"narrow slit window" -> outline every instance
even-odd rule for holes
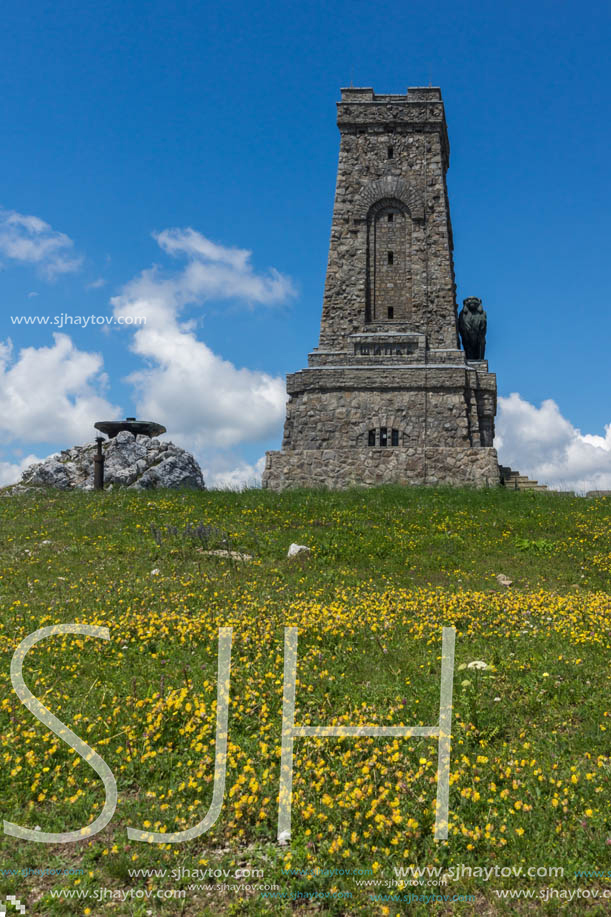
[[[380,427],[380,446],[387,446],[388,442],[387,427]]]
[[[376,433],[375,429],[371,429],[368,433],[368,444],[371,448],[371,446],[375,446],[376,442]]]
[[[388,307],[388,319],[393,319],[394,317],[394,307]]]
[[[388,155],[388,159],[393,159],[394,157],[394,149],[392,145],[389,145],[387,151]]]
[[[394,255],[393,251],[388,251],[387,254],[387,260],[389,265],[392,265],[394,261]]]
[[[398,430],[393,428],[391,434],[391,445],[394,446],[399,446],[399,432]]]
[[[387,216],[388,222],[390,223],[394,221],[394,213],[390,212]]]

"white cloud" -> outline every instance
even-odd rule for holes
[[[16,212],[0,209],[0,255],[8,259],[24,264],[34,264],[51,281],[61,274],[76,271],[80,266],[83,260],[73,254],[73,242],[66,234],[53,230],[51,226],[38,217],[24,215]]]
[[[291,281],[273,269],[263,275],[255,273],[250,263],[250,251],[216,245],[192,229],[174,230],[160,232],[155,238],[168,254],[187,256],[187,263],[183,269],[168,275],[155,268],[145,271],[125,286],[121,294],[111,300],[115,316],[130,320],[145,316],[147,325],[135,327],[131,349],[148,363],[147,367],[129,374],[128,381],[136,387],[139,415],[165,423],[176,441],[197,453],[208,453],[211,447],[226,449],[242,443],[259,441],[279,433],[284,416],[286,393],[284,380],[263,372],[238,367],[216,354],[195,335],[194,322],[179,321],[181,310],[188,305],[200,305],[211,298],[275,304],[285,300],[294,293]]]
[[[242,443],[262,440],[276,433],[283,418],[286,393],[284,380],[262,372],[237,367],[212,352],[206,344],[196,339],[193,333],[169,326],[162,331],[148,329],[136,331],[132,350],[158,364],[152,368],[136,371],[126,378],[137,388],[138,415],[165,423],[172,432],[187,436],[192,449],[202,450],[207,447],[227,448]]]
[[[19,481],[24,470],[32,464],[44,461],[44,459],[31,454],[19,462],[13,463],[12,462],[0,461],[0,487],[16,483]]]
[[[191,229],[181,230],[171,228],[154,236],[162,249],[173,256],[184,255],[188,259],[185,267],[177,272],[165,274],[156,266],[144,271],[125,286],[121,294],[111,299],[115,315],[130,321],[137,317],[145,316],[147,327],[162,327],[173,321],[186,305],[200,305],[211,299],[238,299],[251,303],[274,305],[285,301],[296,293],[291,280],[271,267],[267,274],[256,274],[250,263],[251,251],[220,246]]]
[[[118,408],[107,401],[100,393],[107,387],[108,381],[106,374],[102,372],[103,361],[101,355],[78,350],[67,335],[55,332],[53,347],[23,347],[15,359],[11,340],[0,342],[0,435],[7,440],[19,439],[25,442],[76,443],[93,439],[93,422],[102,419],[112,419],[120,415]]]
[[[551,399],[545,399],[539,408],[521,398],[520,394],[512,393],[508,398],[499,398],[499,413],[495,443],[501,464],[507,465],[555,489],[570,489],[580,493],[589,490],[611,490],[611,424],[605,425],[605,436],[584,434],[563,417],[556,403]]]
[[[102,277],[98,277],[97,279],[93,281],[86,285],[86,290],[98,289],[102,287],[106,284],[106,280]]]
[[[201,300],[213,298],[237,298],[257,303],[272,304],[283,302],[295,292],[292,281],[271,267],[266,275],[255,274],[250,263],[251,252],[233,247],[229,248],[216,244],[191,228],[166,230],[153,236],[162,249],[173,256],[185,255],[190,259],[189,265],[180,278],[181,294]]]

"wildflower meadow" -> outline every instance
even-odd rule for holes
[[[34,696],[107,763],[116,781],[117,809],[104,829],[77,842],[47,844],[1,835],[0,893],[20,899],[28,915],[252,915],[323,914],[341,915],[565,913],[607,914],[611,906],[610,754],[611,750],[611,500],[548,493],[384,487],[335,493],[312,491],[41,493],[0,498],[0,777],[3,820],[41,832],[71,832],[93,823],[105,806],[105,785],[90,764],[22,705],[11,683],[11,659],[21,641],[42,627],[72,623],[108,628],[109,640],[67,633],[39,641],[24,658],[23,679]],[[306,736],[294,738],[290,844],[277,843],[283,705],[285,628],[298,627],[295,723],[300,726],[433,726],[439,719],[442,627],[455,628],[448,839],[434,838],[438,740],[434,737]],[[217,671],[220,628],[232,628],[225,777],[220,813],[210,828],[190,840],[148,843],[128,837],[129,828],[162,835],[186,831],[203,820],[212,805],[217,737]],[[287,558],[290,543],[306,545],[311,551]]]

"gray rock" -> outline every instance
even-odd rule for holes
[[[134,435],[128,431],[121,431],[112,439],[105,441],[102,446],[105,458],[104,475],[105,487],[118,486],[134,489],[181,488],[206,489],[200,466],[191,454],[170,442],[162,442],[158,439]],[[93,490],[93,457],[97,447],[93,442],[80,446],[75,446],[42,462],[30,466],[24,471],[21,481],[15,486],[15,492],[22,492],[26,489],[38,487],[52,487],[64,490]]]
[[[308,555],[311,553],[311,549],[307,546],[303,545],[299,545],[293,542],[289,547],[287,557],[294,557],[300,555]]]
[[[215,550],[210,550],[202,552],[207,555],[220,557],[244,562],[253,560],[252,555],[245,553],[222,549]]]

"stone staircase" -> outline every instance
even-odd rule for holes
[[[511,489],[522,491],[530,490],[539,492],[548,490],[547,485],[540,484],[536,481],[531,480],[507,466],[500,466],[501,485]]]

